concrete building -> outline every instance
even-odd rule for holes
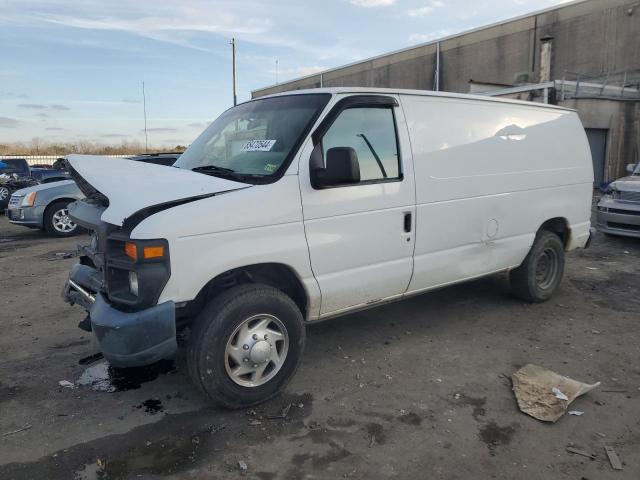
[[[435,90],[512,97],[533,101],[554,103],[576,109],[582,120],[591,144],[597,185],[623,176],[626,164],[640,162],[640,0],[580,0],[563,5],[351,64],[253,91],[253,97],[297,89],[342,86],[384,87]]]

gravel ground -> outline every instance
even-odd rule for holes
[[[84,312],[63,302],[60,293],[73,259],[58,259],[55,253],[73,250],[82,237],[59,240],[0,221],[0,288],[3,293],[0,324],[0,479],[186,479],[419,478],[640,479],[640,241],[597,235],[590,250],[569,253],[565,277],[556,297],[544,304],[529,305],[512,298],[505,275],[498,275],[429,293],[413,299],[310,326],[303,364],[283,395],[258,408],[231,412],[211,407],[189,382],[184,357],[122,376],[100,360],[87,358],[97,352],[89,335],[76,328]],[[584,416],[564,416],[556,424],[545,424],[519,412],[511,389],[510,374],[530,362],[587,383],[602,382],[602,386],[572,403]],[[623,463],[623,471],[612,471],[603,446],[613,445]],[[60,387],[59,380],[76,381],[94,380],[94,386]],[[594,460],[566,452],[569,445],[597,456]]]

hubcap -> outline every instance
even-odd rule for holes
[[[64,208],[58,210],[53,214],[52,221],[53,226],[55,230],[61,233],[67,233],[72,232],[76,227],[76,223],[72,222],[68,214],[68,208]]]
[[[277,317],[267,314],[259,314],[248,318],[238,325],[228,340],[225,350],[225,368],[228,375],[236,384],[247,387],[254,387],[262,385],[270,380],[278,373],[285,361],[289,345],[289,339],[285,326]]]
[[[536,264],[536,270],[535,277],[537,285],[542,289],[547,289],[552,285],[556,278],[558,271],[558,256],[554,249],[550,248],[546,248],[540,255]]]
[[[2,200],[6,199],[9,195],[9,190],[5,187],[0,187],[0,200]]]

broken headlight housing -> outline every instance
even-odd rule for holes
[[[108,237],[107,242],[105,273],[106,293],[108,298],[115,306],[125,310],[136,311],[155,305],[170,276],[170,264],[168,243],[165,239],[149,240],[133,240],[122,234],[113,234]]]

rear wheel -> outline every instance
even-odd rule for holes
[[[293,376],[299,364],[305,341],[305,330],[302,315],[296,304],[287,296],[275,288],[258,284],[250,284],[232,288],[209,302],[193,323],[188,354],[189,372],[195,384],[215,402],[227,408],[242,408],[260,403],[279,393]]]
[[[538,233],[529,253],[521,265],[510,272],[510,280],[513,291],[518,297],[531,302],[542,302],[548,300],[556,290],[562,278],[565,263],[564,254],[564,246],[558,235],[548,231],[543,231]]]
[[[45,212],[43,220],[44,229],[50,234],[60,237],[65,237],[77,234],[80,229],[77,224],[73,222],[69,216],[68,207],[70,201],[57,201],[48,206]]]

